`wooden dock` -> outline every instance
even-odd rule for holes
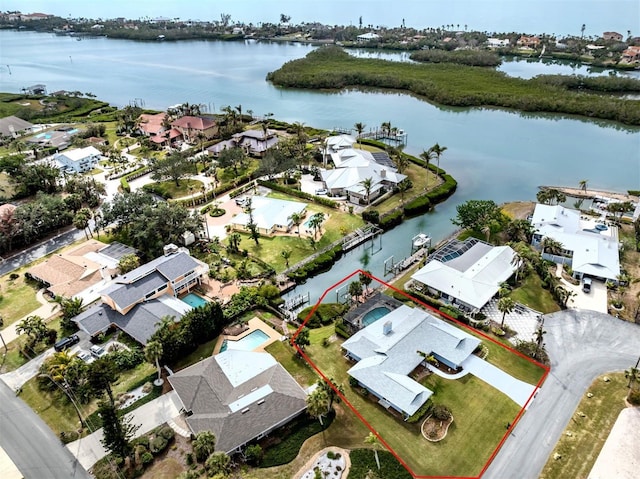
[[[345,252],[350,250],[383,232],[383,230],[376,226],[372,224],[368,224],[361,228],[348,235],[343,239],[342,248]]]

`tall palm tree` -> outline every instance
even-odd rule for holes
[[[297,228],[297,233],[299,237],[300,235],[300,229],[299,227],[302,222],[303,218],[302,214],[298,213],[292,213],[290,217],[292,224],[296,226]]]
[[[322,224],[323,223],[325,218],[325,214],[322,212],[318,212],[311,216],[311,217],[308,222],[309,226],[314,229],[314,234],[313,238],[315,239],[317,233],[320,229]]]
[[[430,149],[435,156],[437,161],[437,165],[438,171],[439,173],[440,166],[439,168],[439,163],[441,155],[449,148],[442,146],[441,146],[437,143],[430,148]]]
[[[286,266],[288,269],[289,265],[289,258],[291,257],[292,251],[289,249],[285,249],[281,251],[281,255],[285,260]]]
[[[629,379],[628,386],[630,390],[635,383],[636,382],[640,383],[640,371],[639,367],[640,363],[640,356],[634,367],[631,367],[625,371],[625,378]]]
[[[366,125],[360,122],[358,122],[354,124],[354,127],[357,132],[358,136],[357,135],[358,143],[359,144],[361,144],[361,140],[360,136],[361,136],[365,129]]]
[[[402,205],[404,205],[404,196],[406,192],[407,191],[411,188],[411,184],[409,181],[405,180],[397,184],[397,188],[401,195]]]
[[[586,193],[587,192],[587,188],[588,180],[584,179],[579,181],[579,186],[582,191]]]
[[[503,313],[501,323],[501,328],[503,328],[506,314],[511,313],[515,307],[515,301],[511,298],[506,296],[499,299],[497,306],[498,310]]]
[[[367,178],[366,178],[358,183],[364,188],[367,200],[367,204],[370,205],[370,193],[373,186],[373,180],[371,177]]]
[[[540,324],[534,333],[536,345],[535,353],[534,358],[535,356],[536,360],[540,352],[543,348],[543,342],[544,336],[546,332],[543,328],[543,324]]]
[[[541,243],[542,251],[552,255],[558,255],[562,252],[563,248],[563,244],[555,239],[548,237],[544,237]]]
[[[144,350],[145,358],[149,363],[155,364],[158,372],[158,378],[154,383],[159,386],[163,381],[161,377],[161,369],[159,363],[159,361],[162,356],[163,352],[163,348],[162,344],[158,341],[150,341],[146,346]]]
[[[368,445],[371,445],[374,451],[375,458],[378,469],[380,470],[380,463],[377,450],[379,443],[378,438],[377,434],[376,436],[373,432],[370,432],[366,438],[365,437],[364,443]]]
[[[426,162],[425,167],[427,172],[425,190],[428,190],[429,172],[429,167],[431,160],[435,158],[435,154],[430,147],[428,150],[423,150],[423,151],[419,156]]]

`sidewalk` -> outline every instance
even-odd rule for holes
[[[171,420],[180,415],[180,402],[174,390],[150,402],[139,407],[126,416],[131,419],[131,423],[140,426],[136,432],[134,437],[138,437],[150,431],[156,427]],[[106,456],[108,452],[101,443],[103,436],[102,428],[85,437],[66,445],[67,449],[75,456],[83,467],[88,470],[99,460]]]

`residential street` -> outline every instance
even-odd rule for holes
[[[0,380],[0,444],[19,469],[26,479],[63,479],[76,478],[87,479],[91,477],[78,462],[43,421],[6,385]]]
[[[551,361],[551,373],[524,415],[484,475],[482,479],[501,479],[510,478],[531,479],[538,478],[548,458],[587,388],[596,377],[608,372],[624,370],[634,365],[640,353],[640,326],[616,319],[606,314],[584,310],[566,310],[545,316],[546,343]]]

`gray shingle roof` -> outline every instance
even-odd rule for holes
[[[193,413],[185,419],[195,435],[202,430],[211,430],[217,437],[216,449],[230,453],[255,438],[286,422],[306,409],[306,393],[274,358],[266,353],[227,350],[176,373],[168,378],[187,410]]]
[[[154,291],[161,286],[167,283],[167,279],[156,270],[145,276],[131,283],[122,284],[116,283],[105,289],[104,293],[110,297],[120,309],[126,308],[142,300],[145,295]]]
[[[174,298],[153,300],[136,305],[132,310],[125,315],[121,314],[104,304],[97,305],[85,311],[73,319],[80,328],[92,336],[104,331],[113,324],[145,346],[158,327],[163,316],[172,316],[179,320],[187,310],[191,309],[188,305]]]

